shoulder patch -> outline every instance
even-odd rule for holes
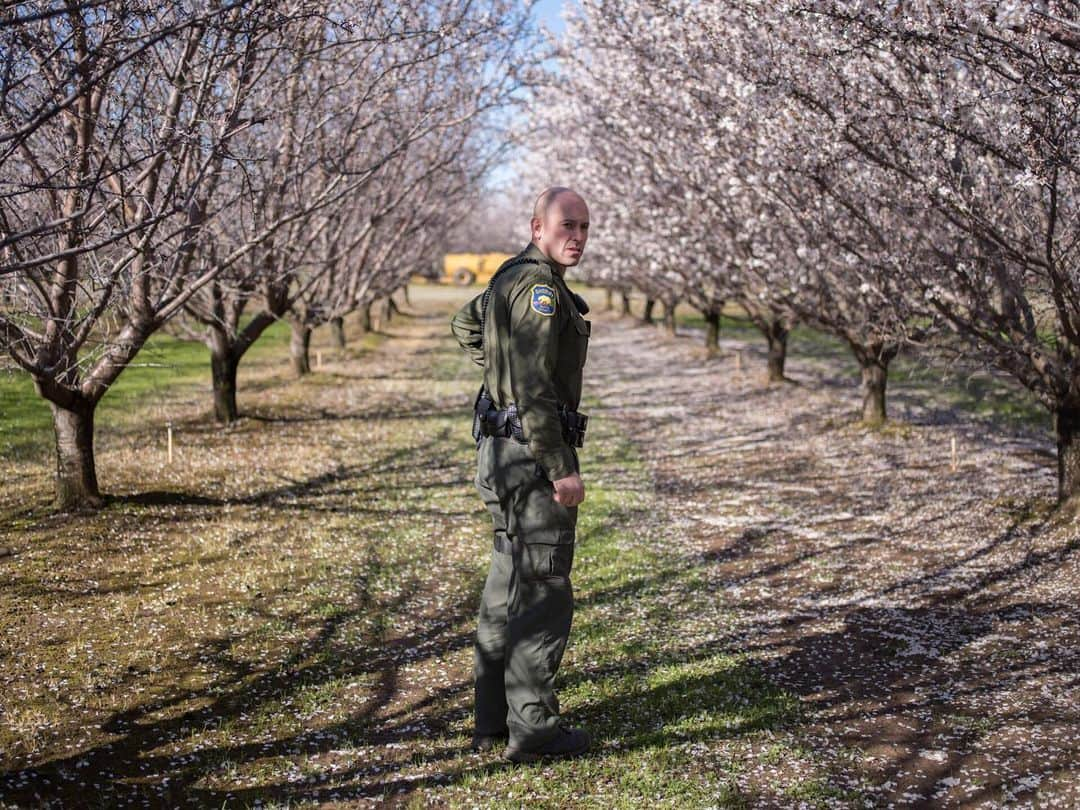
[[[545,284],[534,284],[531,290],[531,308],[539,314],[546,316],[553,316],[556,310],[556,293],[553,287]]]

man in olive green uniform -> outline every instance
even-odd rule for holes
[[[479,440],[476,485],[494,520],[494,547],[480,607],[474,655],[475,719],[474,749],[487,749],[508,737],[504,757],[516,762],[581,754],[590,746],[588,733],[562,725],[554,683],[572,622],[573,602],[570,574],[574,553],[577,506],[585,498],[576,448],[583,438],[566,425],[583,425],[577,413],[590,328],[584,302],[567,288],[563,275],[566,267],[578,264],[587,238],[588,212],[584,200],[570,189],[547,188],[537,200],[531,224],[533,240],[522,253],[502,265],[486,291],[465,305],[452,319],[452,330],[461,345],[484,370],[484,383],[492,413],[512,419],[515,408],[521,425],[517,435],[483,435]]]

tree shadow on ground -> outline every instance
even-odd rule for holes
[[[965,598],[979,594],[985,583],[976,580],[968,592],[939,593],[930,606],[881,607],[840,604],[805,615],[791,614],[760,620],[752,630],[734,628],[708,644],[582,665],[560,676],[560,688],[568,689],[612,679],[620,685],[613,696],[580,704],[569,718],[593,730],[601,747],[590,756],[603,757],[615,746],[621,751],[741,737],[754,739],[757,731],[789,729],[796,738],[808,736],[836,750],[866,750],[868,766],[857,775],[879,785],[889,784],[884,796],[918,796],[924,807],[943,800],[992,801],[1016,794],[1015,775],[1027,772],[1068,778],[1080,748],[1070,735],[1059,733],[1061,748],[1049,759],[1039,760],[1023,736],[1010,731],[1035,719],[1028,706],[1013,704],[1012,688],[1036,676],[1067,679],[1080,668],[1080,647],[1065,645],[1064,653],[1014,659],[1004,666],[987,666],[973,650],[1009,631],[1022,635],[1022,621],[1031,616],[1074,621],[1074,606],[1045,600],[985,608]],[[663,567],[652,575],[587,593],[578,602],[579,609],[616,603],[635,604],[667,589],[678,588],[691,568],[708,568],[718,560],[706,556],[695,565]],[[496,770],[502,765],[468,763],[416,780],[385,773],[376,785],[347,788],[360,797],[455,783],[469,776]],[[1026,564],[1001,568],[991,576],[1000,583],[1030,574],[1033,568],[1061,563],[1060,555],[1032,557]],[[727,559],[745,554],[751,568],[745,579],[767,579],[777,573],[776,565],[754,572],[754,542],[724,552]],[[954,775],[966,770],[985,775],[951,793]],[[421,761],[434,765],[454,758],[454,751],[441,747]],[[1062,729],[1076,728],[1076,712],[1055,719]],[[753,614],[768,615],[770,604],[742,605]],[[977,712],[976,705],[997,706],[992,720]],[[686,592],[685,599],[714,599],[709,592]],[[806,560],[798,556],[786,564],[793,569],[805,568]],[[1061,554],[1074,555],[1077,546],[1070,543]],[[674,632],[658,622],[656,634]]]
[[[213,806],[232,803],[249,792],[262,798],[310,795],[313,785],[307,782],[233,790],[210,790],[198,783],[219,773],[223,765],[250,766],[266,758],[321,755],[344,745],[381,744],[403,737],[393,724],[403,725],[401,711],[377,720],[399,691],[401,668],[463,649],[472,642],[469,634],[455,629],[476,610],[475,600],[463,602],[458,609],[429,619],[422,630],[385,641],[371,637],[360,649],[340,636],[342,627],[375,611],[390,613],[402,609],[411,592],[406,587],[398,598],[376,606],[367,600],[314,621],[309,613],[273,617],[279,620],[315,626],[309,638],[293,647],[283,659],[265,665],[235,657],[233,650],[258,631],[207,638],[184,654],[191,671],[177,672],[171,682],[179,685],[209,664],[224,674],[201,688],[176,688],[163,697],[146,700],[122,711],[110,712],[100,723],[100,729],[115,738],[73,753],[0,773],[0,793],[7,803],[115,807],[133,804],[158,807]],[[183,742],[194,733],[208,728],[249,723],[269,706],[286,713],[303,692],[325,684],[360,679],[374,676],[376,685],[367,701],[344,720],[261,741],[188,746]],[[465,685],[455,684],[417,706],[456,695]],[[426,725],[428,735],[444,732],[445,727],[436,718]],[[356,769],[357,775],[380,771],[371,764]],[[131,672],[131,682],[147,673]]]
[[[441,468],[458,477],[462,461],[448,453],[436,455],[426,446],[419,445],[393,449],[361,464],[337,464],[331,469],[304,478],[290,478],[279,474],[285,483],[228,498],[177,491],[151,490],[142,492],[106,496],[107,504],[145,506],[177,506],[272,505],[282,508],[308,510],[333,509],[334,505],[320,506],[320,500],[386,493],[401,489],[403,475],[410,489],[426,489],[444,487],[454,482],[430,478],[431,473]],[[361,508],[351,502],[338,505],[353,511]],[[424,480],[410,480],[421,476]]]
[[[1011,627],[1023,643],[1022,623],[1033,615],[1058,620],[1066,632],[1076,634],[1074,604],[1029,600],[1004,606],[995,603],[1044,570],[1068,563],[1080,549],[1075,540],[1056,549],[1033,552],[1016,564],[986,568],[961,588],[935,589],[963,564],[986,562],[991,550],[1017,540],[1013,526],[960,560],[952,559],[870,594],[881,603],[921,593],[926,605],[861,605],[850,584],[815,583],[806,570],[822,551],[804,547],[784,561],[761,555],[763,541],[781,529],[742,533],[729,545],[622,583],[582,594],[580,608],[628,603],[680,586],[689,573],[710,574],[721,566],[739,566],[740,573],[714,582],[704,575],[682,593],[686,599],[730,599],[733,610],[759,617],[752,627],[733,627],[706,645],[613,659],[567,671],[561,685],[570,688],[609,678],[626,685],[614,696],[583,702],[573,716],[622,750],[748,736],[764,729],[786,729],[873,753],[875,782],[892,781],[891,796],[910,789],[928,806],[946,778],[967,765],[992,773],[964,801],[994,800],[1002,794],[1008,774],[973,748],[1000,730],[1046,720],[1020,704],[980,718],[973,706],[1001,706],[1010,700],[1013,687],[1035,677],[1067,678],[1080,669],[1076,645],[1066,635],[1040,655],[1019,654],[992,665],[961,654]],[[284,661],[264,669],[232,656],[236,635],[205,639],[189,659],[213,661],[229,674],[208,686],[181,690],[109,715],[101,727],[117,737],[110,743],[3,774],[5,799],[33,803],[35,789],[74,806],[88,803],[83,774],[106,780],[101,805],[208,806],[259,799],[321,801],[408,795],[420,787],[452,784],[507,767],[483,757],[467,757],[445,738],[467,710],[446,707],[470,690],[468,681],[451,681],[400,708],[389,709],[404,666],[466,648],[472,636],[459,628],[472,618],[475,602],[433,619],[423,630],[387,642],[373,638],[360,650],[336,637],[342,625],[377,608],[363,602],[317,621],[313,637],[292,649]],[[374,675],[372,696],[345,720],[261,742],[219,743],[193,751],[168,752],[194,728],[219,719],[241,724],[271,699],[282,706],[306,687]],[[427,754],[367,761],[354,754],[344,768],[328,767],[308,775],[226,790],[211,789],[202,782],[229,762],[251,767],[265,757],[330,756],[340,747],[414,741],[436,742]],[[340,493],[334,488],[370,472],[370,467],[347,466],[253,494],[249,503]],[[788,574],[802,584],[801,608],[762,594],[720,595],[722,587],[774,582]],[[1030,770],[1065,773],[1079,752],[1072,736],[1063,742],[1063,759],[1031,764]],[[838,545],[854,553],[884,543],[881,536],[851,536]],[[1028,767],[1021,745],[1003,737],[1000,743],[1017,769]],[[404,451],[377,461],[403,469],[418,463]],[[438,766],[438,773],[416,777],[410,772],[419,764]],[[1077,726],[1075,711],[1055,719],[1066,730]],[[661,617],[655,619],[658,636],[674,632]],[[377,609],[391,611],[403,605],[404,596]]]
[[[1027,602],[984,611],[956,604],[945,607],[905,608],[855,608],[837,615],[844,622],[839,630],[822,632],[800,626],[817,622],[795,620],[765,643],[748,645],[751,654],[769,653],[766,671],[770,681],[799,696],[808,709],[807,733],[833,748],[863,751],[864,776],[871,784],[888,785],[883,797],[916,799],[919,806],[1003,800],[1024,774],[1039,774],[1042,780],[1073,773],[1080,748],[1073,735],[1057,733],[1048,725],[1039,734],[1044,744],[1056,736],[1057,747],[1041,745],[1039,752],[1031,748],[1032,708],[1014,694],[1014,689],[1032,678],[1071,679],[1080,668],[1078,648],[1065,645],[1051,658],[1018,655],[1003,666],[990,666],[969,651],[1012,631],[1024,634],[1016,619],[1024,615],[1076,617],[1072,606],[1051,602]],[[1052,725],[1075,729],[1080,717],[1075,707],[1069,714],[1056,716]]]
[[[745,600],[732,607],[764,616],[751,630],[733,628],[708,644],[611,659],[564,672],[559,686],[567,690],[613,678],[620,686],[613,695],[581,703],[570,718],[591,728],[599,742],[593,758],[618,750],[665,748],[690,742],[749,738],[766,729],[783,730],[871,753],[868,779],[893,785],[887,795],[921,795],[926,806],[948,795],[951,775],[967,768],[988,772],[967,801],[997,801],[1010,790],[1009,775],[979,743],[1008,752],[1012,767],[1051,775],[1068,773],[1079,752],[1075,740],[1062,738],[1063,756],[1035,763],[1023,739],[1008,737],[1008,727],[1036,720],[1022,704],[981,718],[971,706],[1005,704],[1013,687],[1033,677],[1066,677],[1080,669],[1077,646],[1051,651],[1039,658],[1018,657],[994,668],[958,654],[1034,615],[1072,622],[1075,606],[1045,601],[986,607],[976,599],[989,583],[1007,584],[1068,560],[1080,550],[1075,540],[1053,554],[1032,554],[1022,562],[987,572],[963,591],[936,592],[931,604],[918,607],[882,607],[832,601],[813,611],[775,616],[770,603]],[[229,675],[206,687],[182,690],[109,715],[100,726],[117,737],[110,743],[3,774],[5,798],[32,803],[35,790],[65,805],[87,803],[78,779],[102,783],[100,805],[205,806],[262,801],[323,801],[408,796],[420,788],[451,785],[510,767],[489,756],[469,756],[448,739],[449,729],[466,717],[468,709],[447,707],[467,697],[471,683],[455,680],[389,711],[404,666],[467,648],[472,634],[458,629],[471,620],[475,602],[431,621],[422,631],[359,649],[336,638],[341,625],[375,608],[363,602],[317,622],[315,633],[275,666],[261,668],[231,656],[237,636],[205,639],[193,652],[191,662],[212,661]],[[192,751],[169,752],[193,730],[214,722],[243,722],[269,700],[284,704],[307,687],[372,675],[377,683],[370,698],[346,719],[268,740],[231,744],[226,740]],[[758,556],[764,535],[750,532],[716,552],[666,565],[628,583],[588,591],[578,602],[579,609],[640,601],[665,590],[682,589],[685,599],[716,599],[700,578],[697,592],[684,588],[687,575],[739,561],[746,567],[736,584],[774,578],[785,570],[805,570],[808,557],[800,553],[781,563]],[[243,771],[265,759],[296,756],[314,760],[311,774],[223,790],[204,784],[230,762]],[[422,740],[429,744],[423,753],[372,760],[335,750]],[[946,574],[954,562],[904,584],[911,591]],[[834,595],[829,586],[808,584],[806,597]],[[1076,727],[1076,713],[1055,719],[1063,728]],[[377,608],[390,611],[400,607],[402,598]],[[1010,540],[1007,534],[987,540],[990,546]],[[657,618],[656,634],[673,632]]]

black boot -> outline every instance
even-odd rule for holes
[[[529,750],[523,750],[512,745],[508,746],[503,754],[503,758],[516,763],[533,762],[545,758],[549,759],[575,757],[585,753],[589,749],[591,742],[589,734],[582,729],[560,726],[558,735],[548,742],[538,748]]]
[[[470,746],[471,751],[482,752],[491,750],[502,744],[507,743],[509,734],[507,729],[495,734],[486,734],[474,733]]]

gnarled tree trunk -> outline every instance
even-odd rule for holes
[[[605,311],[611,311],[613,308],[613,290],[610,288],[605,288]]]
[[[677,334],[677,326],[675,312],[677,305],[677,300],[664,302],[665,310],[663,320],[663,324],[666,331],[669,335],[674,336]]]
[[[888,374],[888,366],[899,350],[896,345],[876,343],[863,345],[848,341],[861,367],[863,401],[862,406],[862,422],[872,425],[880,425],[887,420],[886,404],[886,393]]]
[[[656,302],[653,298],[646,298],[646,300],[642,317],[643,322],[647,324],[653,324],[654,320],[654,315],[653,315]]]
[[[339,316],[330,320],[331,334],[334,346],[339,350],[344,350],[346,347],[346,337],[343,318]]]
[[[1057,445],[1058,479],[1058,504],[1071,502],[1077,505],[1080,512],[1080,405],[1073,406],[1063,405],[1053,414]]]
[[[764,330],[768,345],[767,368],[767,379],[768,383],[782,382],[786,379],[784,373],[786,361],[786,352],[789,330],[781,319],[772,319]]]
[[[211,361],[213,396],[215,420],[220,423],[228,424],[238,420],[237,393],[237,375],[239,359],[226,349],[223,353],[211,350]]]
[[[869,362],[861,366],[862,378],[863,403],[862,408],[862,420],[869,424],[881,424],[887,419],[886,406],[887,366],[879,363]]]
[[[290,351],[290,358],[293,371],[298,376],[303,376],[311,372],[310,357],[310,341],[312,331],[310,327],[299,321],[290,321],[291,328]]]
[[[369,302],[362,307],[360,311],[360,329],[363,334],[371,332],[373,328],[372,308],[372,304]]]
[[[631,313],[631,306],[630,293],[624,290],[621,294],[621,309],[620,316],[629,316]]]
[[[279,319],[272,313],[264,310],[258,313],[236,334],[232,335],[216,322],[207,324],[207,332],[204,340],[210,351],[212,388],[215,420],[226,425],[239,419],[237,400],[237,377],[239,364],[247,351],[266,330]]]
[[[711,357],[719,352],[719,345],[721,316],[719,310],[710,310],[703,313],[706,324],[705,343],[706,350]]]
[[[237,420],[238,412],[236,395],[237,391],[237,373],[240,356],[233,351],[233,347],[224,331],[214,327],[209,327],[207,341],[211,355],[212,389],[215,420],[220,423],[228,424]]]
[[[56,443],[56,507],[63,511],[99,507],[104,503],[97,484],[93,443],[95,402],[78,396],[65,408],[50,401],[53,418]]]

